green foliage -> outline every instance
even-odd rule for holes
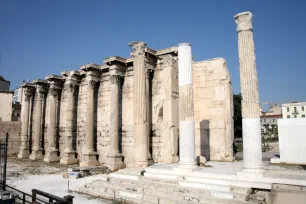
[[[234,112],[234,118],[233,116],[234,122],[234,136],[237,137],[242,137],[242,119],[241,106],[241,102],[242,98],[240,93],[238,94],[233,94]]]

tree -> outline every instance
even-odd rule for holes
[[[237,139],[237,137],[242,137],[242,121],[241,104],[241,99],[242,101],[241,93],[237,94],[233,94],[234,110],[234,135]]]

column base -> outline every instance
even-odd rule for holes
[[[74,164],[78,164],[79,162],[79,160],[75,158],[75,152],[73,151],[69,152],[63,152],[61,157],[60,162],[62,164],[69,165]]]
[[[32,150],[32,152],[30,156],[29,157],[30,160],[42,160],[43,158],[42,150]]]
[[[45,156],[43,160],[43,161],[48,163],[59,162],[60,160],[60,158],[58,156],[58,152],[56,151],[52,151],[50,152],[46,152]]]
[[[195,170],[197,167],[198,169],[198,167],[196,163],[182,163],[182,164],[180,163],[178,167],[172,169],[177,172],[191,172]]]
[[[99,160],[98,162],[96,157],[97,153],[95,152],[91,152],[89,153],[84,153],[82,159],[83,157],[83,161],[80,162],[80,167],[96,166],[99,166],[100,164]]]
[[[30,152],[29,154],[29,149],[20,149],[18,154],[18,158],[22,159],[25,158],[29,158]]]
[[[125,165],[122,161],[123,157],[122,154],[118,153],[109,153],[107,156],[107,164],[106,164],[109,169],[113,171],[115,171],[119,169],[125,168]]]

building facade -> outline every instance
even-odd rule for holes
[[[130,44],[132,48],[131,57],[127,59],[117,56],[105,58],[103,65],[91,64],[84,65],[78,70],[61,72],[61,76],[53,75],[23,85],[22,114],[22,129],[21,133],[22,143],[18,157],[22,158],[29,157],[34,160],[43,159],[47,162],[60,162],[64,164],[79,163],[83,166],[90,165],[122,163],[128,166],[145,166],[149,159],[159,162],[173,163],[178,161],[178,144],[179,140],[178,125],[179,118],[178,111],[179,101],[177,60],[178,62],[177,47],[173,47],[156,51],[148,48],[144,42],[134,42]],[[233,101],[231,81],[226,62],[222,57],[209,60],[192,63],[194,101],[195,137],[196,155],[219,161],[233,161],[232,147],[233,139]],[[147,155],[138,153],[147,151]]]
[[[284,119],[297,118],[305,118],[306,116],[306,102],[292,102],[290,103],[282,104],[282,114]]]

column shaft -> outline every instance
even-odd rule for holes
[[[244,167],[243,171],[248,172],[263,172],[262,159],[261,134],[260,121],[260,111],[258,91],[258,84],[256,68],[255,48],[253,39],[252,20],[252,15],[249,11],[235,15],[235,20],[237,24],[238,40],[238,45],[240,68],[240,72],[242,103],[242,115],[243,119],[242,123],[243,133],[243,142],[244,152],[243,150]]]
[[[135,152],[135,161],[137,166],[147,167],[148,163],[148,148],[147,125],[147,117],[146,106],[147,108],[146,99],[146,92],[145,87],[146,89],[145,76],[145,58],[144,54],[142,55],[138,55],[134,57],[133,65],[134,71],[134,126],[134,130]]]
[[[111,153],[116,154],[114,153],[119,153],[119,90],[120,76],[114,75],[115,76],[110,76],[112,77],[111,82],[111,102],[110,107],[111,111],[110,118],[110,136],[111,138],[110,143]]]
[[[49,163],[54,162],[59,162],[58,151],[56,148],[56,127],[57,119],[56,114],[57,116],[57,111],[58,95],[57,90],[53,88],[51,88],[49,89],[48,98],[48,105],[47,109],[49,110],[49,114],[47,119],[48,123],[47,134],[48,142],[48,146],[47,151],[45,156],[44,161]]]
[[[179,125],[180,137],[180,166],[183,168],[192,168],[196,167],[195,154],[195,146],[194,109],[193,95],[192,76],[192,64],[191,45],[186,43],[181,43],[183,44],[179,44],[178,51],[178,58],[179,80],[179,110],[180,108],[179,115],[180,121]]]
[[[120,87],[121,77],[118,75],[112,75],[111,78],[111,90],[110,119],[110,152],[107,156],[107,167],[113,171],[126,167],[125,166],[122,161],[123,159],[122,155],[119,151],[119,109]]]
[[[32,151],[30,158],[32,160],[42,159],[41,137],[42,121],[42,101],[44,97],[44,94],[39,91],[39,88],[37,88],[36,95],[35,111],[34,122],[34,134],[33,141],[34,139]]]
[[[88,83],[87,96],[86,117],[86,128],[85,126],[86,132],[86,142],[85,149],[83,153],[83,157],[80,166],[95,166],[99,165],[99,161],[98,163],[96,156],[97,154],[94,150],[94,126],[95,128],[94,121],[94,103],[95,105],[94,97],[95,89],[97,82],[93,80],[89,80]]]
[[[29,156],[28,134],[29,126],[29,120],[30,116],[29,111],[30,104],[31,94],[32,93],[25,89],[24,90],[24,95],[22,103],[21,118],[22,125],[21,128],[21,144],[18,156],[18,158],[25,158]]]
[[[73,135],[74,119],[75,115],[74,112],[75,110],[74,95],[76,88],[75,84],[71,84],[66,82],[65,86],[64,91],[67,95],[67,99],[65,109],[65,117],[64,115],[65,123],[65,130],[64,134],[65,140],[64,147],[64,151],[61,155],[60,163],[65,164],[74,164],[78,163],[78,161],[75,157],[75,151],[73,148]]]

